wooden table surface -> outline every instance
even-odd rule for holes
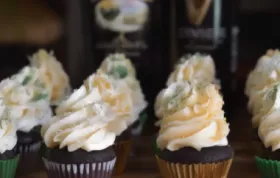
[[[254,150],[253,152],[255,146],[252,141],[252,131],[250,123],[250,117],[246,111],[244,111],[244,106],[240,109],[236,109],[234,119],[230,124],[231,132],[229,137],[230,145],[234,148],[235,154],[232,167],[230,171],[229,178],[259,178],[260,176],[257,170],[256,166],[254,162]],[[118,178],[159,178],[161,177],[159,173],[155,159],[153,153],[151,137],[143,137],[139,138],[136,138],[133,145],[134,145],[133,152],[130,158],[126,172],[122,176],[118,176]],[[39,172],[25,177],[20,178],[48,178],[44,172]]]
[[[152,154],[152,149],[145,147],[139,147],[134,149],[134,155],[132,155],[130,160],[128,166],[127,170],[124,175],[117,177],[120,178],[159,178],[161,177],[158,170],[154,157]],[[257,170],[253,160],[254,157],[253,154],[250,154],[250,148],[252,148],[250,143],[245,143],[238,142],[234,143],[231,143],[235,151],[235,155],[232,167],[230,173],[229,178],[258,178],[260,177]],[[47,178],[46,174],[42,171],[25,177],[20,178]],[[142,138],[140,143],[142,143],[146,145],[150,144],[147,138]]]

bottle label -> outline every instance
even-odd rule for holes
[[[119,52],[124,53],[135,63],[135,65],[139,65],[139,59],[146,57],[147,54],[150,47],[150,37],[151,7],[153,3],[153,0],[91,0],[93,16],[94,46],[97,55],[101,55],[102,60],[109,53]]]
[[[209,51],[214,50],[221,44],[222,44],[226,36],[226,30],[222,22],[222,0],[180,0],[176,2],[177,35],[178,43],[179,41],[178,47],[180,51]]]

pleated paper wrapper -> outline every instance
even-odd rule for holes
[[[260,157],[255,157],[256,164],[260,173],[262,178],[279,178],[280,176],[280,161],[276,160],[265,159]]]
[[[224,161],[215,163],[203,164],[187,164],[171,163],[167,161],[160,159],[157,155],[156,157],[157,161],[161,175],[165,178],[227,178],[228,173],[230,169],[232,163],[232,159],[231,159]]]
[[[14,178],[19,159],[19,156],[16,156],[15,158],[8,160],[0,160],[0,178]]]
[[[20,157],[18,166],[16,174],[18,176],[27,175],[38,170],[40,165],[39,166],[40,161],[39,152],[41,146],[41,142],[42,141],[31,144],[20,144],[16,145],[15,149],[14,149],[16,153],[20,154]]]
[[[78,164],[65,164],[53,162],[43,158],[43,162],[47,171],[48,178],[111,178],[113,170],[116,160],[116,158],[110,161],[104,162],[82,163]]]
[[[116,162],[114,170],[113,175],[116,175],[115,176],[123,174],[124,170],[125,171],[128,159],[130,155],[131,147],[132,143],[131,140],[126,140],[128,141],[122,141],[114,145],[114,149],[116,154]]]

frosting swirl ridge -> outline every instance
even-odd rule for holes
[[[192,147],[198,150],[204,147],[219,146],[223,146],[228,144],[227,137],[229,133],[229,126],[226,121],[222,108],[223,104],[223,100],[216,87],[212,84],[204,86],[205,85],[194,85],[184,82],[171,84],[163,93],[164,97],[164,101],[162,105],[162,113],[163,119],[159,121],[160,129],[159,135],[157,141],[157,143],[160,149],[167,149],[171,151],[174,151],[184,147]]]
[[[28,132],[34,127],[41,124],[51,117],[52,114],[49,105],[49,96],[47,91],[43,84],[36,77],[36,75],[32,75],[38,71],[34,68],[26,67],[11,78],[6,79],[0,82],[0,90],[1,104],[6,106],[9,110],[9,114],[8,118],[14,120],[17,126],[17,129],[21,131]]]
[[[191,82],[194,81],[206,83],[211,83],[215,82],[215,65],[213,59],[209,56],[197,53],[193,55],[188,55],[184,56],[180,59],[180,63],[177,65],[175,69],[170,75],[167,82],[167,86],[175,82],[180,81],[187,81]]]
[[[12,121],[5,119],[1,119],[0,122],[0,153],[3,154],[4,152],[8,150],[12,150],[15,146],[17,142],[16,128],[15,127],[12,122]]]
[[[53,117],[51,121],[42,127],[42,135],[45,143],[47,147],[53,148],[58,147],[61,149],[67,147],[68,151],[72,152],[79,149],[82,149],[89,152],[98,150],[102,150],[114,144],[116,134],[111,130],[110,123],[115,119],[115,115],[108,105],[101,103],[93,103],[95,104],[90,104],[75,112],[70,113],[63,115]]]
[[[39,76],[42,81],[43,81],[47,88],[50,95],[51,100],[51,104],[56,105],[64,99],[69,93],[71,89],[70,87],[68,75],[65,72],[62,65],[56,58],[53,54],[53,52],[48,53],[46,50],[40,49],[40,50],[31,57],[30,56],[31,65],[38,69]]]

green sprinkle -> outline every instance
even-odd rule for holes
[[[35,96],[32,100],[32,101],[36,101],[46,99],[48,98],[48,94],[44,93],[40,94],[39,94]]]
[[[33,78],[30,76],[26,76],[22,83],[22,85],[25,85],[29,83],[29,81]]]
[[[128,74],[128,73],[127,69],[123,66],[118,66],[114,68],[113,68],[109,74],[115,76],[116,76],[122,79],[123,78],[125,78]]]

